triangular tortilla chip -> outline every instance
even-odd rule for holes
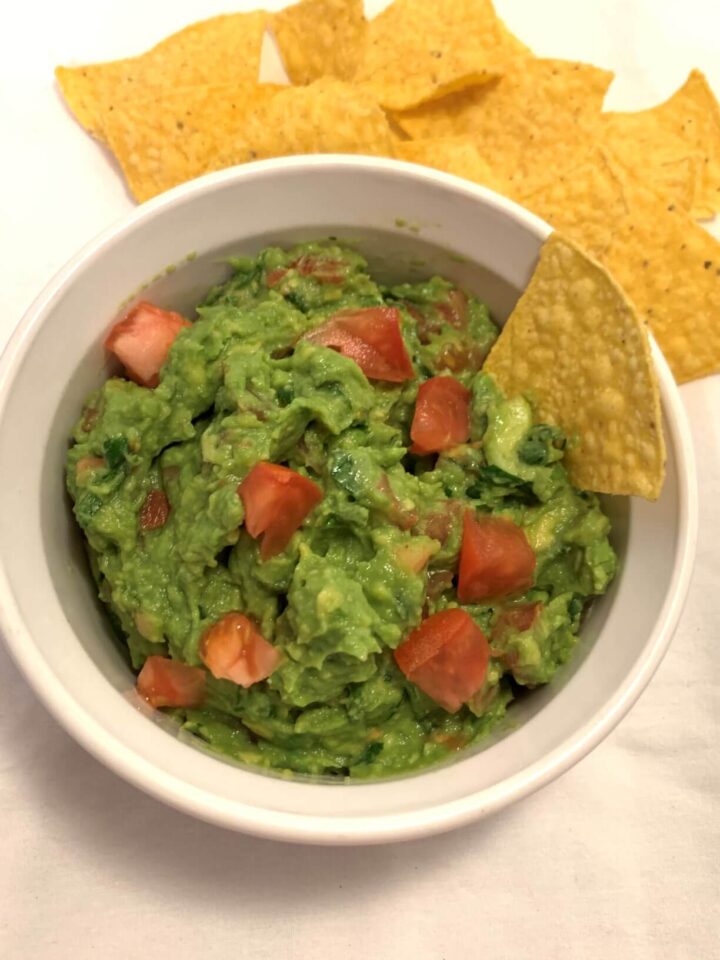
[[[403,110],[488,81],[499,74],[508,60],[531,56],[530,52],[507,28],[497,16],[490,0],[394,0],[394,2],[368,24],[366,48],[354,80],[366,86],[386,109]]]
[[[386,156],[393,153],[393,139],[386,116],[371,96],[354,86],[335,80],[322,80],[301,88],[258,83],[242,87],[214,86],[182,88],[158,97],[120,102],[104,121],[109,145],[117,157],[135,197],[141,201],[201,174],[257,159],[307,153],[361,153]]]
[[[598,135],[618,156],[620,160],[636,170],[643,180],[662,192],[662,184],[647,175],[645,168],[648,161],[654,169],[659,156],[672,160],[685,156],[695,160],[700,169],[697,191],[690,213],[694,218],[708,218],[720,211],[720,107],[703,74],[698,70],[693,70],[685,83],[669,99],[655,107],[635,112],[610,112],[601,116],[598,127]]]
[[[720,242],[682,211],[675,208],[642,182],[628,170],[617,166],[616,171],[621,178],[628,212],[614,227],[610,246],[601,259],[624,289],[649,325],[677,380],[681,383],[720,371]]]
[[[599,115],[605,93],[612,79],[612,73],[589,65],[567,61],[531,59],[506,64],[503,75],[499,79],[408,111],[394,114],[397,123],[413,139],[432,139],[461,136],[474,139],[497,178],[507,180],[510,195],[517,198],[555,179],[560,172],[578,164],[595,146],[595,138],[579,123],[582,118],[594,119]]]
[[[307,84],[322,77],[333,77],[349,81],[354,75],[364,46],[367,23],[364,16],[364,0],[303,0],[272,15],[271,27],[279,48],[288,77],[295,84]]]
[[[106,140],[102,123],[109,110],[127,98],[144,97],[194,85],[255,83],[258,78],[262,41],[268,15],[263,10],[247,13],[222,15],[192,24],[167,38],[142,55],[121,60],[75,67],[57,67],[55,73],[67,104],[83,126],[100,140]]]
[[[491,351],[484,368],[508,395],[525,394],[534,402],[538,418],[562,428],[569,440],[566,462],[572,483],[579,488],[610,494],[637,495],[656,500],[663,484],[665,456],[658,385],[645,326],[624,294],[605,269],[568,240],[555,232],[544,244],[533,277]]]

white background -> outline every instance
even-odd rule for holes
[[[698,455],[701,520],[697,562],[688,603],[672,648],[652,684],[616,732],[576,768],[540,793],[480,824],[426,841],[364,849],[302,848],[234,835],[174,812],[117,779],[67,737],[39,705],[0,645],[0,954],[1,960],[262,958],[375,960],[503,960],[527,955],[540,960],[630,960],[720,957],[720,473],[720,377],[682,387]],[[233,8],[232,0],[21,0],[5,11],[0,38],[0,347],[40,288],[78,247],[133,206],[110,158],[76,125],[63,106],[53,82],[53,66],[134,54],[186,23]],[[644,107],[668,95],[695,65],[701,67],[720,94],[720,0],[497,0],[498,9],[518,35],[540,54],[589,60],[618,73],[607,103],[618,108]]]

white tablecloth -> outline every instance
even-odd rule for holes
[[[303,848],[234,835],[176,813],[124,783],[85,753],[47,716],[0,645],[0,959],[5,960],[249,958],[443,960],[533,957],[542,960],[630,960],[720,957],[720,584],[720,377],[683,386],[698,456],[701,520],[697,563],[687,606],[669,654],[641,701],[604,744],[557,783],[491,819],[444,836],[402,845],[348,849]],[[53,82],[53,65],[122,56],[141,49],[187,22],[244,4],[230,0],[22,0],[4,10],[0,45],[0,346],[45,281],[82,243],[132,207],[114,164],[66,113]],[[615,107],[643,107],[669,94],[695,65],[703,68],[720,94],[720,2],[714,0],[498,0],[498,8],[521,38],[541,54],[593,61],[618,72],[608,103]]]

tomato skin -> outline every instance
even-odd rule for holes
[[[281,659],[279,650],[267,641],[258,630],[253,621],[240,612],[230,612],[206,630],[200,642],[200,657],[216,679],[226,679],[246,688],[268,677],[277,667]]]
[[[466,327],[468,316],[468,299],[466,294],[458,288],[455,288],[449,293],[446,301],[437,303],[437,308],[445,321],[457,329],[462,329]]]
[[[536,558],[523,530],[508,518],[486,515],[475,516],[474,511],[468,510],[464,514],[463,537],[460,555],[457,595],[461,603],[474,603],[491,598],[499,598],[523,592],[532,585],[536,562]]]
[[[243,502],[245,513],[245,527],[253,538],[263,537],[260,549],[260,558],[264,561],[283,551],[296,531],[310,512],[324,497],[320,487],[308,478],[286,467],[262,461],[254,466],[238,487],[238,493]]]
[[[307,334],[305,339],[334,349],[356,362],[367,378],[398,383],[414,378],[415,374],[400,329],[400,312],[396,307],[377,307],[342,310],[330,317],[324,324]]]
[[[183,707],[192,708],[202,706],[205,697],[206,676],[204,670],[165,657],[154,655],[147,658],[137,678],[136,687],[138,693],[153,707]]]
[[[513,606],[502,611],[492,629],[490,637],[491,649],[491,655],[501,660],[507,669],[513,670],[518,666],[519,655],[516,649],[507,650],[503,648],[509,639],[508,635],[515,631],[520,633],[530,630],[535,624],[543,611],[543,604],[538,601]]]
[[[408,678],[448,712],[454,713],[483,686],[490,657],[487,638],[466,611],[451,607],[425,619],[394,652],[397,665]]]
[[[420,455],[439,452],[468,441],[470,435],[470,408],[471,392],[452,376],[435,376],[422,383],[418,391],[410,435],[413,443],[409,450]]]
[[[177,313],[163,310],[146,301],[140,301],[125,316],[113,326],[105,340],[105,347],[119,359],[130,378],[142,386],[153,388],[159,384],[159,372],[165,361],[172,344],[179,333],[191,324]]]
[[[148,492],[141,508],[139,516],[139,520],[140,526],[143,531],[155,530],[163,527],[168,519],[170,511],[170,506],[166,494],[161,489],[153,489]]]

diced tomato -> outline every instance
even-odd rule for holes
[[[322,284],[337,284],[343,281],[345,273],[345,264],[341,261],[329,258],[316,257],[309,255],[303,255],[290,263],[287,268],[275,268],[266,274],[266,283],[268,287],[272,288],[278,285],[291,269],[295,269],[300,276],[313,278]]]
[[[286,467],[266,462],[260,462],[254,466],[239,486],[238,491],[245,509],[245,526],[252,537],[257,539],[262,533],[263,537],[259,555],[263,561],[283,551],[296,531],[313,508],[322,500],[323,494],[321,488],[311,480]]]
[[[460,342],[447,344],[441,351],[435,364],[435,369],[447,369],[454,373],[466,371],[477,371],[482,368],[487,352],[475,344],[467,342],[464,338]]]
[[[505,609],[501,612],[492,630],[491,637],[492,642],[501,641],[511,629],[522,633],[532,628],[540,615],[543,606],[541,602],[519,604]]]
[[[435,551],[433,545],[422,539],[413,538],[407,542],[396,545],[393,550],[394,555],[398,565],[408,572],[413,573],[420,573],[425,567]]]
[[[94,471],[106,468],[106,461],[102,458],[87,456],[81,458],[77,461],[75,473],[77,482],[82,483],[86,480],[90,473]]]
[[[160,369],[164,364],[171,346],[178,334],[191,324],[177,313],[163,310],[145,301],[141,301],[133,307],[125,317],[113,326],[105,341],[105,347],[119,359],[131,379],[143,386],[154,387],[158,385]]]
[[[158,529],[164,526],[169,516],[170,510],[169,502],[164,491],[157,489],[153,489],[147,494],[140,511],[139,519],[141,529],[145,531]]]
[[[442,451],[467,441],[470,435],[470,406],[471,392],[453,377],[447,376],[437,376],[426,381],[419,386],[410,434],[413,443],[410,449],[412,453],[424,454]]]
[[[417,532],[432,538],[445,545],[455,527],[460,524],[463,507],[461,502],[451,499],[444,502],[423,516],[417,524]]]
[[[332,348],[355,361],[369,379],[400,383],[414,377],[414,371],[400,330],[400,311],[394,307],[370,307],[354,310],[343,310],[335,314],[325,323],[307,335],[305,339]]]
[[[412,318],[419,324],[423,322],[424,316],[420,308],[415,304],[410,301],[404,300],[399,301]]]
[[[468,299],[465,293],[461,289],[454,288],[449,294],[447,300],[436,304],[438,310],[441,314],[445,322],[459,329],[463,329],[467,325],[468,305]]]
[[[331,284],[341,283],[344,278],[345,266],[342,261],[329,258],[314,257],[309,255],[303,255],[291,264],[301,276],[311,276],[320,283]]]
[[[200,644],[200,657],[215,678],[226,679],[246,688],[268,677],[275,669],[280,661],[280,652],[264,638],[250,619],[242,613],[232,612],[223,616],[220,620],[205,631]]]
[[[408,679],[449,712],[454,713],[481,688],[486,675],[489,657],[487,638],[466,611],[453,608],[435,614],[425,619],[394,652],[395,661]]]
[[[507,608],[501,612],[493,628],[490,636],[491,648],[491,656],[499,658],[508,669],[514,670],[518,663],[519,653],[517,649],[505,649],[509,634],[513,631],[524,632],[531,629],[537,621],[543,609],[543,605],[540,601],[532,603],[524,603]]]
[[[275,268],[266,274],[265,281],[267,286],[272,289],[278,285],[289,271],[285,268]]]
[[[154,655],[147,658],[137,678],[136,687],[138,693],[153,707],[183,707],[190,708],[202,706],[205,696],[206,674],[201,668],[195,667],[164,657]]]
[[[468,299],[463,291],[456,288],[449,292],[446,300],[434,303],[416,304],[409,301],[400,301],[416,322],[418,337],[421,343],[428,344],[433,336],[441,332],[444,324],[448,324],[458,329],[463,329],[467,326],[468,304]]]
[[[463,537],[460,555],[458,587],[458,598],[463,603],[474,603],[491,598],[499,598],[524,591],[532,585],[536,562],[536,558],[523,530],[508,518],[486,515],[475,516],[474,511],[467,510],[464,517]]]

